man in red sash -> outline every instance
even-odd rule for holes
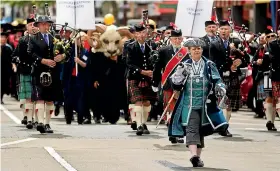
[[[176,97],[179,93],[173,91],[170,84],[168,79],[171,74],[179,63],[182,62],[188,58],[187,51],[187,49],[181,45],[183,40],[182,34],[182,30],[172,30],[171,33],[170,39],[171,45],[166,46],[160,49],[159,52],[159,56],[155,63],[155,67],[153,73],[153,91],[157,92],[159,91],[159,87],[162,88],[163,92],[164,100],[164,108],[168,108],[166,113],[167,115],[166,119],[168,124],[172,112],[176,102]],[[170,141],[173,143],[177,143],[176,139]],[[176,94],[172,97],[173,93],[175,93]],[[174,98],[171,100],[169,99]]]

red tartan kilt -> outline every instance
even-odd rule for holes
[[[139,82],[135,80],[129,80],[128,85],[129,85],[129,89],[130,99],[131,103],[133,104],[139,101],[156,101],[157,99],[157,94],[154,92],[153,91],[151,87],[140,88],[138,85],[139,85]]]
[[[272,94],[274,98],[275,99],[276,99],[280,98],[280,81],[272,81]]]
[[[173,93],[172,89],[168,89],[170,90],[165,90],[163,91],[164,95],[164,109],[165,109],[169,101],[173,94]],[[173,99],[170,104],[169,107],[168,111],[170,112],[173,111],[176,103],[176,101],[177,100]]]

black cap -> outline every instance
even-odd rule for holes
[[[35,19],[33,18],[27,18],[27,24],[34,22],[35,22]]]
[[[52,23],[54,22],[50,20],[48,16],[47,16],[41,15],[43,16],[39,16],[37,20],[34,24],[35,27],[39,26],[38,25],[38,23],[42,23],[49,22],[47,23]]]
[[[209,26],[210,25],[216,25],[214,21],[210,20],[211,21],[205,21],[205,27]]]
[[[136,32],[140,32],[146,29],[145,28],[142,24],[136,24],[134,25],[135,31]]]
[[[221,20],[220,19],[219,24],[220,27],[225,26],[230,26],[229,22],[226,20]]]
[[[273,28],[271,26],[267,26],[266,30],[264,31],[265,35],[272,33],[273,33]]]
[[[8,37],[9,36],[8,32],[1,32],[1,36],[4,36]]]
[[[182,36],[182,32],[181,29],[177,29],[179,30],[172,30],[171,32],[171,36],[169,37],[181,37]]]

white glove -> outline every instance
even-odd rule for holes
[[[158,92],[159,91],[158,87],[156,87],[152,86],[152,90],[155,92]]]
[[[218,95],[222,97],[226,95],[226,89],[222,87],[217,85],[215,88],[215,92],[216,91]]]
[[[171,77],[172,82],[176,85],[180,85],[184,83],[184,82],[187,77],[187,75],[189,75],[191,68],[192,67],[188,64],[181,64],[183,63],[179,64],[175,72]]]

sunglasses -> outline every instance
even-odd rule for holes
[[[275,36],[276,35],[271,35],[269,36],[265,36],[269,39],[270,38],[274,38]]]

